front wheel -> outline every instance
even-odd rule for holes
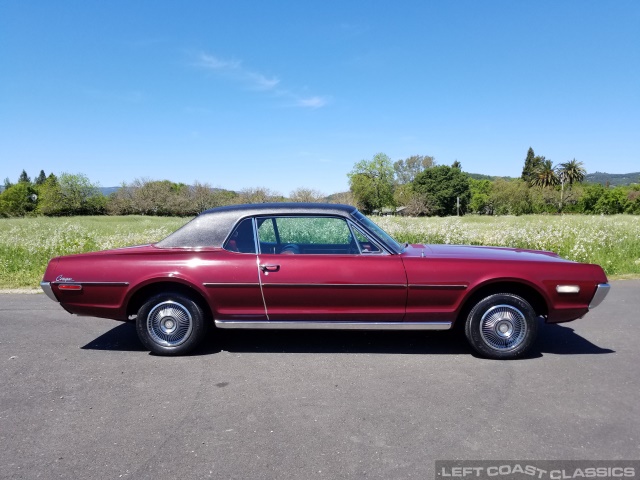
[[[497,359],[511,359],[521,357],[529,350],[537,335],[538,322],[535,312],[529,303],[523,298],[513,294],[502,293],[488,296],[477,303],[468,315],[465,327],[465,334],[472,347],[483,357]]]
[[[162,293],[151,298],[139,309],[136,321],[136,328],[138,336],[145,347],[155,354],[164,355],[182,355],[190,352],[201,342],[205,335],[205,327],[204,314],[200,306],[189,297],[175,293]]]

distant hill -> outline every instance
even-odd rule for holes
[[[612,174],[600,172],[593,173],[590,173],[585,176],[585,183],[599,183],[603,185],[618,186],[624,186],[636,183],[640,183],[640,172],[621,174]],[[487,180],[494,181],[499,178],[510,180],[515,179],[512,177],[508,177],[492,176],[474,173],[469,173],[470,177],[476,180]]]
[[[100,187],[99,189],[101,193],[105,196],[107,196],[115,192],[121,188],[122,187]]]
[[[493,176],[482,174],[473,173],[469,173],[467,172],[470,177],[475,180],[484,180],[495,181],[496,179],[513,180],[514,178],[515,177],[501,176]]]
[[[640,183],[640,172],[621,174],[612,174],[600,172],[593,173],[590,173],[585,176],[585,182],[590,183],[599,183],[603,185],[618,186],[622,186],[629,185],[633,183]]]

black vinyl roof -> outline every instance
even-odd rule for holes
[[[234,205],[214,208],[204,211],[181,228],[156,244],[159,248],[216,247],[222,247],[223,243],[235,225],[244,218],[262,215],[306,215],[310,214],[331,215],[350,218],[358,210],[353,206],[338,204],[310,203],[264,203],[260,204],[254,204]]]

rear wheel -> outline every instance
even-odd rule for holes
[[[137,334],[146,348],[159,355],[179,355],[191,352],[203,339],[205,335],[205,326],[204,313],[198,304],[187,296],[176,293],[163,293],[152,297],[142,305],[138,312],[136,323]]]
[[[509,359],[524,356],[536,339],[538,323],[535,312],[529,303],[523,298],[513,294],[502,293],[489,296],[478,302],[469,313],[465,326],[465,334],[472,347],[483,357],[497,359]]]

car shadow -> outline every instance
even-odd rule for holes
[[[216,347],[229,352],[246,353],[355,353],[378,354],[446,354],[450,355],[471,353],[471,349],[457,332],[359,331],[302,330],[238,330],[234,331],[220,330],[214,332]],[[203,350],[209,349],[205,344]]]
[[[477,356],[468,344],[461,329],[457,328],[450,331],[430,332],[386,331],[341,331],[319,330],[233,330],[213,329],[201,346],[191,356],[210,355],[224,351],[242,353],[349,353],[394,354],[449,355],[469,354]],[[524,358],[538,358],[546,354],[568,355],[613,353],[614,350],[600,347],[579,335],[571,328],[565,325],[551,324],[540,324],[537,340],[530,353]],[[137,336],[135,324],[130,321],[117,326],[83,346],[82,349],[116,351],[146,351]]]
[[[121,351],[145,351],[144,347],[138,338],[136,331],[136,327],[134,322],[125,322],[120,324],[83,346],[81,349],[94,350]]]
[[[589,354],[602,354],[615,353],[613,349],[603,348],[598,346],[576,333],[574,329],[564,324],[541,324],[538,333],[538,338],[534,349],[543,353],[562,355]]]

